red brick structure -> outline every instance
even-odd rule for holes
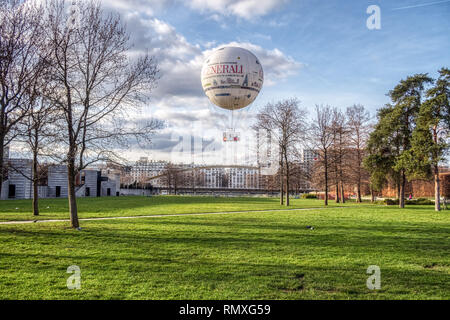
[[[405,196],[408,198],[410,194],[415,198],[434,198],[434,180],[416,180],[414,181],[407,181],[405,188]],[[443,172],[440,174],[441,182],[441,196],[445,197],[450,199],[450,172]],[[380,197],[397,198],[397,189],[395,185],[389,183],[381,192],[377,192],[376,196]],[[356,197],[356,188],[352,185],[345,185],[345,198]],[[362,184],[362,192],[363,196],[370,196],[370,189],[367,182]],[[335,198],[335,190],[331,186],[329,195],[331,200]],[[323,198],[323,196],[320,192],[320,197]]]
[[[411,193],[414,198],[418,198],[422,197],[426,198],[430,197],[434,197],[434,180],[416,180],[414,181],[407,181],[405,188],[405,194],[407,198]],[[441,184],[441,196],[450,197],[450,172],[444,172],[440,174]],[[384,197],[390,197],[394,198],[397,197],[397,188],[393,185],[390,184],[382,190],[381,195]]]
[[[441,195],[445,197],[446,198],[450,198],[450,172],[445,172],[447,173],[443,173],[439,176],[441,176]]]

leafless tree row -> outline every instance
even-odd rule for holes
[[[291,164],[294,160],[294,158],[297,153],[298,147],[305,139],[307,130],[306,115],[306,111],[300,107],[300,102],[296,99],[288,99],[275,103],[270,103],[265,106],[257,116],[257,122],[254,127],[254,130],[261,130],[266,132],[271,136],[271,140],[276,142],[278,151],[279,171],[280,201],[281,206],[285,203],[289,207],[290,200],[289,195],[291,186],[290,182],[291,172]],[[284,192],[286,196],[284,201]]]
[[[308,120],[308,116],[306,110],[300,107],[299,101],[295,99],[289,99],[274,104],[270,103],[265,106],[257,116],[257,122],[254,129],[269,132],[271,136],[276,138],[279,155],[278,186],[281,195],[280,203],[284,204],[283,197],[286,193],[286,205],[289,205],[289,191],[294,190],[299,190],[301,182],[306,180],[312,182],[317,189],[324,191],[324,202],[328,205],[329,193],[333,188],[337,202],[345,202],[345,186],[353,186],[356,191],[356,202],[362,202],[362,185],[368,181],[368,175],[363,166],[363,160],[365,156],[366,144],[371,129],[370,120],[370,114],[363,106],[357,105],[347,108],[345,112],[329,106],[316,106],[313,118]],[[307,149],[314,154],[314,159],[303,159],[301,150]],[[290,184],[295,180],[295,185]]]
[[[347,108],[345,113],[335,107],[325,106],[316,106],[316,115],[312,122],[312,140],[316,147],[318,159],[314,167],[314,174],[318,188],[325,191],[325,203],[328,204],[328,194],[333,186],[336,202],[345,202],[345,186],[348,186],[351,190],[355,190],[357,202],[362,202],[362,186],[368,184],[369,176],[363,165],[363,161],[366,154],[366,145],[371,129],[371,120],[369,112],[361,105],[354,105]]]
[[[121,161],[119,150],[127,149],[132,141],[148,142],[152,134],[163,125],[160,121],[150,118],[147,122],[127,121],[137,115],[148,100],[158,78],[158,70],[156,61],[147,54],[131,59],[129,54],[131,47],[128,34],[119,16],[104,12],[99,3],[94,1],[79,2],[76,17],[68,10],[63,0],[49,0],[40,5],[16,0],[8,0],[2,7],[0,13],[0,108],[0,192],[4,174],[4,149],[14,140],[22,141],[33,155],[33,171],[37,172],[39,157],[46,157],[67,165],[71,227],[79,227],[75,192],[75,178],[79,171],[98,161]],[[35,186],[35,214],[37,214],[37,190]],[[35,175],[31,178],[37,180],[39,176]]]

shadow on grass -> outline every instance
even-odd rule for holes
[[[301,225],[275,224],[260,222],[247,222],[232,220],[225,224],[217,221],[190,221],[163,220],[157,221],[127,224],[110,221],[102,222],[103,227],[92,225],[81,231],[70,230],[69,233],[57,228],[47,229],[43,228],[25,230],[19,227],[10,226],[0,229],[0,238],[10,239],[16,243],[20,237],[32,238],[28,241],[38,244],[42,242],[49,245],[55,245],[50,240],[57,241],[59,245],[76,245],[78,249],[91,248],[103,248],[107,244],[111,244],[111,248],[129,248],[132,252],[137,244],[141,246],[173,246],[185,248],[194,246],[213,251],[234,250],[249,248],[263,253],[268,248],[275,248],[288,251],[298,247],[301,252],[306,247],[315,254],[325,248],[344,254],[363,252],[367,254],[372,252],[379,254],[381,249],[385,254],[391,253],[395,254],[425,252],[445,252],[450,249],[448,238],[449,230],[436,228],[432,226],[422,227],[404,225],[400,226],[384,225],[332,225],[318,226],[316,230],[309,230]],[[128,225],[132,228],[123,227]]]

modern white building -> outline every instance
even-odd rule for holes
[[[33,195],[32,168],[32,161],[27,159],[9,159],[7,163],[8,167],[6,180],[2,184],[1,200],[14,199],[31,199]],[[76,197],[91,197],[118,196],[120,191],[120,174],[115,173],[108,176],[103,176],[100,170],[82,170],[77,177],[76,192]],[[47,170],[46,183],[39,186],[38,193],[40,198],[68,198],[68,181],[67,166],[63,165],[49,165]]]
[[[81,171],[79,178],[77,189],[77,197],[100,197],[119,196],[120,190],[120,174],[113,172],[105,173],[100,170],[86,169]]]
[[[31,199],[33,191],[32,176],[32,161],[27,159],[8,159],[7,164],[8,168],[7,173],[7,179],[3,182],[2,186],[2,190],[1,199]]]
[[[259,189],[259,174],[258,169],[241,167],[237,168],[226,168],[228,179],[228,187],[232,189]]]
[[[142,157],[131,167],[130,174],[132,178],[135,182],[141,182],[148,178],[154,177],[162,174],[166,167],[168,163],[164,161],[149,161],[147,157]],[[156,186],[160,186],[162,182],[161,179],[152,180],[152,184]]]
[[[48,167],[48,198],[68,198],[68,181],[67,166],[63,165],[52,165]]]
[[[201,176],[204,180],[203,183],[203,187],[208,188],[221,188],[225,187],[224,182],[226,178],[226,174],[224,170],[220,168],[204,168],[199,170],[200,174],[201,172]]]

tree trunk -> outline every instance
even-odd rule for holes
[[[38,186],[38,180],[34,180],[33,183],[33,215],[35,216],[39,216],[39,203]]]
[[[4,164],[4,160],[5,162],[4,155],[4,138],[1,134],[0,136],[0,201],[1,199],[2,189],[2,185],[4,181],[4,169],[5,171]]]
[[[280,182],[280,205],[283,205],[284,203],[284,175],[283,168],[284,170],[283,162],[284,161],[280,160],[280,178],[279,176]],[[282,159],[281,153],[280,155],[280,159]]]
[[[37,152],[33,151],[33,170],[32,174],[33,188],[33,215],[35,216],[39,216],[39,208],[38,201],[39,203],[38,186],[38,181],[39,183],[38,174],[38,173]]]
[[[434,170],[435,190],[435,211],[439,211],[441,210],[440,201],[440,185],[439,168],[437,162],[434,166]],[[433,126],[433,140],[435,145],[439,144],[438,143],[438,139],[437,126]],[[433,158],[436,160],[438,158],[436,154]]]
[[[280,205],[284,205],[284,186],[283,179],[284,181],[283,177],[284,178],[282,173],[280,173]]]
[[[361,178],[362,174],[361,173],[362,153],[359,141],[360,141],[359,131],[358,130],[357,157],[358,164],[357,171],[357,196],[356,201],[357,203],[361,203],[362,202],[361,189]],[[371,187],[371,191],[372,193],[372,189]]]
[[[335,199],[336,203],[339,203],[340,201],[339,183],[337,181],[335,184]]]
[[[400,191],[399,204],[399,208],[404,208],[405,206],[405,193],[406,179],[405,174],[406,173],[402,172],[400,186]]]
[[[344,178],[342,161],[343,157],[343,153],[342,149],[340,149],[339,154],[339,179],[340,189],[341,203],[345,203],[345,199],[344,184],[343,185]],[[340,135],[340,145],[342,145],[342,135]]]
[[[362,202],[361,189],[361,183],[362,182],[358,181],[357,186],[357,203],[361,203]]]
[[[287,160],[287,156],[285,154],[285,158],[286,174],[286,206],[289,206],[290,204],[289,193],[290,189],[289,191],[290,186],[289,181],[289,173],[290,175],[289,168],[289,164]]]
[[[76,194],[75,189],[75,182],[76,178],[75,169],[74,159],[73,158],[69,158],[68,163],[68,197],[70,213],[70,219],[71,227],[76,228],[80,227],[79,226],[78,216],[77,211]]]
[[[328,158],[326,152],[325,154],[324,159],[325,169],[324,167],[325,171],[324,175],[325,181],[325,196],[324,203],[326,207],[328,204]]]
[[[371,203],[374,203],[375,201],[375,194],[373,189],[371,186],[370,190],[371,196]]]
[[[286,199],[285,204],[285,206],[290,206],[290,202],[289,185],[289,178],[290,177],[286,176],[286,190],[285,201]]]
[[[440,183],[439,170],[437,165],[434,166],[434,171],[435,189],[435,211],[439,211],[441,210],[440,201]]]

